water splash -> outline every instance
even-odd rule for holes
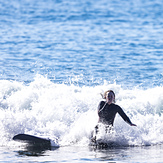
[[[116,134],[115,141],[127,145],[144,145],[163,144],[163,126],[162,128],[163,118],[162,114],[163,108],[163,87],[156,87],[144,90],[138,88],[134,88],[129,90],[124,89],[115,83],[111,84],[106,82],[102,85],[92,87],[90,86],[84,86],[80,87],[72,84],[71,85],[63,84],[56,84],[44,77],[40,75],[36,76],[34,81],[27,85],[19,82],[5,81],[7,80],[0,81],[0,124],[1,130],[0,137],[2,141],[0,145],[6,145],[11,142],[14,135],[20,133],[25,133],[35,135],[40,135],[46,137],[53,138],[58,137],[60,145],[68,145],[73,144],[84,145],[88,145],[90,136],[98,120],[97,111],[97,106],[101,99],[100,93],[109,89],[113,89],[116,94],[116,103],[122,107],[133,123],[137,123],[137,127],[131,127],[123,121],[119,115],[116,116],[114,128]]]

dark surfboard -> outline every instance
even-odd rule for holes
[[[30,145],[44,147],[48,147],[46,148],[50,147],[49,148],[51,147],[51,143],[50,139],[42,138],[39,137],[26,134],[17,134],[19,135],[15,135],[13,138],[13,140],[17,141],[21,141],[29,144]]]

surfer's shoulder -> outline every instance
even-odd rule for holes
[[[99,105],[101,105],[101,106],[105,104],[107,102],[103,101],[100,101]]]

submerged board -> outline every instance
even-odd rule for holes
[[[93,146],[97,148],[107,148],[112,144],[109,144],[105,142],[96,140],[95,138],[92,138],[90,142],[90,146]]]
[[[21,141],[27,143],[29,143],[31,145],[45,147],[51,147],[51,140],[49,139],[39,137],[26,134],[17,134],[19,135],[15,135],[13,138],[13,140],[17,141]]]
[[[91,146],[102,149],[105,148],[110,148],[115,147],[113,148],[118,147],[123,146],[121,145],[117,142],[113,140],[100,139],[96,139],[96,137],[92,138],[91,138],[90,142],[90,146]]]

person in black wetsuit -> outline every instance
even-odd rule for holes
[[[106,102],[102,101],[99,103],[98,109],[98,113],[99,119],[98,124],[95,128],[95,132],[97,135],[99,128],[99,124],[104,124],[106,128],[106,132],[112,128],[114,123],[114,120],[117,113],[119,113],[119,114],[123,119],[126,122],[130,125],[132,126],[136,126],[137,125],[133,124],[125,113],[120,106],[115,104],[115,93],[111,90],[109,90],[104,93],[103,98],[106,99]]]
[[[98,107],[99,123],[102,123],[106,125],[113,126],[115,117],[117,112],[118,114],[119,112],[119,114],[123,119],[126,122],[132,126],[136,126],[136,125],[132,123],[128,117],[124,112],[120,106],[115,104],[115,93],[111,90],[104,92],[104,97],[102,98],[106,99],[106,102],[102,101],[100,103]]]

